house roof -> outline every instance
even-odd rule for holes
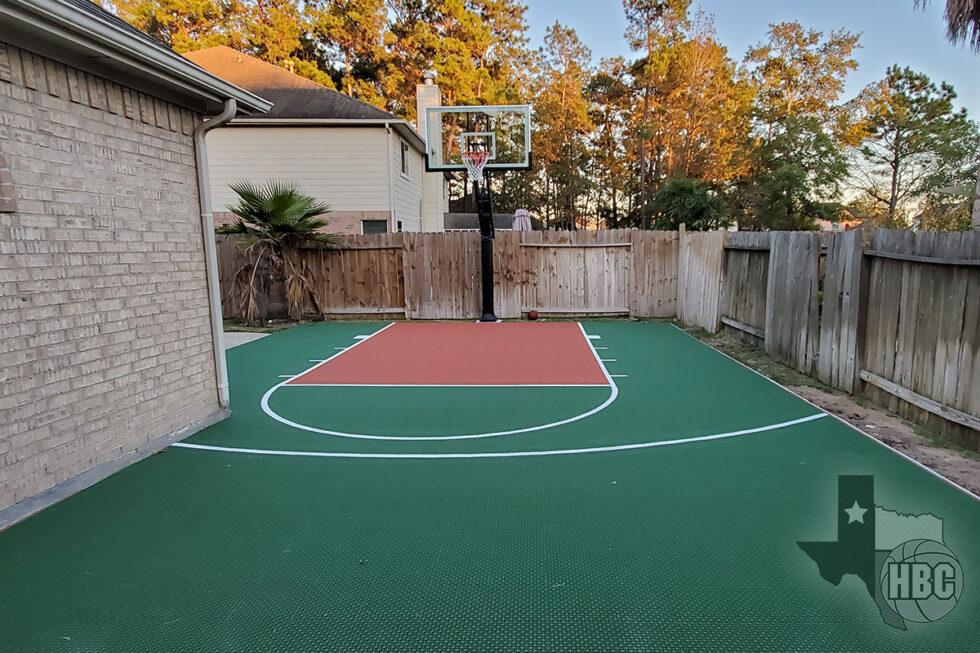
[[[273,108],[262,116],[249,120],[246,124],[307,125],[313,124],[347,126],[391,125],[414,144],[419,151],[424,151],[424,142],[411,125],[397,116],[264,61],[226,46],[218,46],[186,53],[185,58],[206,70],[234,84],[273,101]],[[239,125],[247,122],[235,121]]]
[[[241,113],[264,112],[272,106],[269,102],[222,79],[189,62],[165,46],[88,0],[4,0],[0,5],[0,28],[5,40],[15,45],[171,101],[203,113],[218,112],[226,99],[235,99]]]
[[[262,117],[265,119],[287,118],[300,119],[361,119],[400,120],[399,117],[274,65],[226,46],[218,46],[186,53],[185,57],[206,70],[236,85],[263,96],[273,102],[273,108]]]

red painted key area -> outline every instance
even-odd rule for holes
[[[608,385],[608,381],[589,343],[577,323],[406,323],[395,324],[288,382],[288,384],[319,385],[463,385],[481,386],[536,385]]]

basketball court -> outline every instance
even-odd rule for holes
[[[229,351],[233,416],[0,533],[0,651],[351,651],[972,650],[980,639],[980,501],[702,343],[670,323],[611,321],[541,323],[328,323],[299,326]],[[884,623],[861,581],[851,574],[829,583],[798,542],[835,539],[839,475],[873,475],[875,504],[942,518],[944,543],[958,555],[966,585],[957,606],[940,621],[897,628]]]

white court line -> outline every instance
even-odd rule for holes
[[[281,378],[290,379],[295,377],[297,375],[277,375],[277,378]]]
[[[628,375],[624,374],[612,374],[611,376],[614,378],[628,378]]]
[[[607,347],[601,347],[597,346],[593,348],[597,350],[606,350],[609,348]]]
[[[376,334],[370,334],[368,335],[357,335],[353,336],[354,339],[359,340],[365,340]]]
[[[713,350],[773,384],[790,394],[820,411],[823,415],[832,417],[854,431],[866,437],[891,452],[903,458],[949,485],[961,491],[976,500],[980,501],[980,496],[953,481],[915,459],[893,448],[869,434],[864,432],[842,418],[826,411],[816,404],[793,392],[781,384],[724,352],[703,342],[676,324],[671,325],[700,344]]]
[[[288,383],[288,380],[273,386],[263,396],[260,403],[262,410],[271,418],[288,426],[301,430],[327,435],[357,439],[399,441],[427,441],[477,439],[520,434],[548,429],[572,423],[592,416],[602,411],[614,402],[618,396],[619,390],[591,343],[591,336],[586,333],[581,323],[577,323],[584,339],[605,377],[611,394],[604,402],[584,413],[562,420],[535,426],[496,432],[465,434],[449,436],[388,436],[352,433],[317,428],[289,420],[275,412],[269,404],[272,394]],[[396,323],[392,322],[381,329],[355,343],[350,349],[358,346]],[[345,352],[339,352],[324,361],[295,376],[300,377],[340,355]]]
[[[604,362],[617,362],[617,359],[600,359]]]
[[[587,338],[590,339],[601,339],[601,336],[597,335],[587,335]]]
[[[757,433],[772,431],[820,419],[826,417],[825,412],[776,424],[730,432],[670,440],[574,449],[530,451],[501,452],[451,453],[404,453],[400,454],[337,452],[318,452],[237,448],[194,444],[179,442],[170,446],[174,447],[229,453],[237,453],[276,456],[324,458],[397,459],[450,459],[527,457],[569,455],[610,452],[659,447],[732,438]]]
[[[349,347],[334,347],[334,350],[345,350]]]
[[[609,384],[376,384],[354,383],[291,383],[289,387],[379,387],[442,388],[576,388],[580,387],[595,388],[607,388]]]
[[[308,362],[320,363],[325,361],[325,359],[309,359]]]

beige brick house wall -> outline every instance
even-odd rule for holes
[[[191,130],[201,117],[176,106],[0,42],[0,146],[17,210],[0,215],[0,512],[90,470],[124,459],[160,438],[219,415]]]

